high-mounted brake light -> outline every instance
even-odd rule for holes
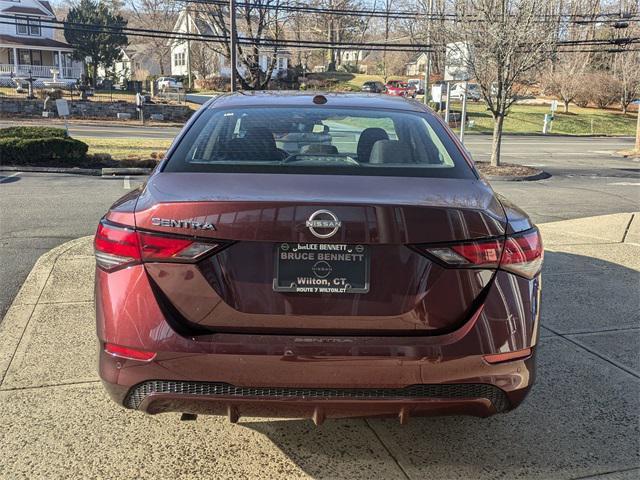
[[[198,260],[203,256],[216,250],[220,250],[224,245],[220,243],[201,242],[194,239],[168,236],[136,231],[130,228],[114,225],[105,221],[100,221],[94,242],[96,261],[97,266],[107,271],[111,271],[138,263],[155,261],[166,262],[193,262]]]
[[[499,239],[494,239],[443,246],[420,246],[416,247],[419,251],[427,253],[435,257],[445,264],[460,268],[498,268],[509,271],[528,278],[533,278],[541,269],[543,258],[543,251],[541,239],[538,230],[534,228],[525,232],[509,236],[505,240]]]

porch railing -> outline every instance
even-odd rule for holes
[[[16,66],[12,64],[0,64],[0,75],[7,76],[12,75],[18,77],[27,77],[31,74],[32,78],[53,78],[52,69],[57,69],[59,72],[58,77],[63,77],[69,79],[79,79],[83,71],[81,67],[64,67],[60,70],[57,66],[26,65],[22,64]]]

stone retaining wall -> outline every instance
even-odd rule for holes
[[[133,119],[139,117],[134,103],[126,102],[69,101],[71,117],[80,118],[93,118],[116,119],[118,113],[129,113]],[[0,115],[13,114],[38,117],[42,116],[44,100],[8,99],[0,97]],[[162,114],[165,121],[184,121],[190,117],[193,112],[191,108],[185,105],[153,104],[145,104],[144,113],[146,119],[153,115]],[[55,102],[52,101],[49,110],[55,113]]]

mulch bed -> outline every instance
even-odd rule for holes
[[[487,162],[476,162],[476,166],[480,173],[487,176],[523,177],[539,174],[541,170],[536,168],[519,165],[509,164],[502,164],[498,167],[492,166]]]

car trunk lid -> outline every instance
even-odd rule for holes
[[[170,306],[178,321],[213,331],[350,334],[421,332],[431,333],[452,328],[467,319],[493,276],[493,271],[448,268],[409,247],[416,244],[438,244],[504,236],[506,223],[504,212],[489,186],[481,180],[281,174],[160,173],[152,177],[139,199],[135,214],[136,228],[166,235],[188,235],[228,242],[227,248],[197,263],[146,263],[146,269],[161,301]],[[302,250],[309,248],[363,250],[367,257],[367,288],[340,292],[323,290],[287,292],[277,288],[278,268],[284,268],[277,258],[284,245]],[[307,223],[314,213],[323,210],[331,212],[341,223],[335,234],[326,238],[315,237]],[[318,228],[316,233],[328,234],[333,228]]]

